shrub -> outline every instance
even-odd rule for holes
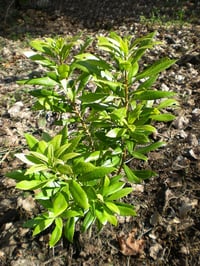
[[[154,142],[151,136],[156,130],[155,121],[169,122],[175,118],[171,113],[166,112],[166,108],[172,108],[177,102],[173,99],[174,93],[154,89],[153,85],[160,72],[170,67],[176,61],[167,58],[159,60],[147,67],[140,67],[139,62],[144,53],[159,43],[153,40],[155,33],[133,40],[131,36],[122,38],[112,31],[108,37],[98,36],[98,51],[103,50],[105,57],[87,52],[87,48],[93,40],[89,37],[83,42],[79,42],[79,37],[68,40],[59,37],[42,40],[37,39],[31,42],[32,49],[38,51],[31,55],[30,59],[44,66],[47,72],[41,77],[18,82],[24,85],[35,85],[34,89],[29,93],[36,98],[33,109],[50,111],[59,113],[61,118],[56,122],[62,126],[61,131],[52,137],[45,133],[41,136],[40,140],[29,134],[25,135],[29,149],[27,153],[16,154],[17,157],[28,165],[27,170],[20,170],[7,174],[18,181],[16,188],[24,190],[35,191],[34,197],[43,207],[44,212],[27,222],[26,226],[34,228],[33,235],[37,235],[52,225],[54,226],[49,243],[52,248],[64,235],[71,243],[78,223],[83,233],[88,230],[95,222],[99,230],[108,222],[116,226],[118,216],[132,216],[137,215],[133,206],[120,200],[132,192],[132,183],[139,183],[155,175],[152,170],[145,170],[131,169],[129,162],[133,160],[148,161],[148,153],[164,145],[161,141]],[[75,129],[70,129],[73,124]]]

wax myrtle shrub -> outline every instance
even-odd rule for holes
[[[30,59],[42,65],[46,71],[42,77],[25,80],[18,82],[24,85],[31,85],[30,94],[35,97],[33,109],[60,113],[60,120],[56,122],[61,126],[60,132],[52,136],[44,132],[39,140],[28,132],[25,137],[29,148],[28,152],[16,154],[18,158],[27,164],[27,168],[7,174],[18,181],[16,187],[23,190],[34,191],[34,196],[41,206],[43,211],[34,218],[26,222],[26,226],[33,228],[33,235],[36,235],[50,227],[52,231],[49,244],[53,247],[64,235],[71,243],[77,226],[83,233],[95,223],[100,230],[107,222],[117,226],[117,216],[133,216],[137,214],[132,204],[124,203],[121,199],[132,192],[132,183],[139,183],[155,175],[154,171],[142,169],[131,169],[129,162],[133,160],[148,161],[148,153],[164,145],[161,141],[153,142],[152,135],[156,130],[156,121],[168,122],[175,118],[169,111],[177,104],[173,92],[156,90],[153,86],[159,74],[176,62],[167,58],[161,59],[148,66],[140,66],[139,62],[144,53],[159,43],[154,40],[155,32],[134,40],[131,36],[123,38],[113,32],[106,36],[99,36],[97,42],[97,51],[95,55],[86,51],[93,40],[88,37],[84,42],[80,42],[80,37],[70,39],[60,38],[48,38],[44,40],[32,40],[31,45],[35,52],[31,54]]]

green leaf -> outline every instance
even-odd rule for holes
[[[110,115],[111,117],[114,121],[118,120],[121,121],[125,118],[126,118],[127,113],[127,109],[124,107],[120,108],[116,108]]]
[[[39,152],[31,151],[30,154],[31,155],[37,159],[38,159],[42,162],[44,163],[48,163],[48,157],[43,154]]]
[[[89,208],[88,198],[84,190],[83,189],[76,181],[72,180],[69,183],[69,189],[72,196],[75,202],[82,208],[86,210]]]
[[[29,56],[30,59],[37,62],[38,63],[44,66],[51,67],[49,66],[54,66],[56,65],[55,62],[54,62],[47,58],[43,56],[38,54],[34,54],[34,55]]]
[[[174,115],[170,114],[166,113],[168,114],[160,114],[156,115],[152,115],[149,117],[153,120],[164,122],[168,122],[173,121],[176,117]]]
[[[93,171],[97,169],[96,168],[92,163],[81,161],[80,161],[74,165],[74,173],[79,174],[85,174]]]
[[[109,201],[120,199],[131,193],[133,190],[131,187],[126,187],[128,188],[124,188],[119,191],[118,191],[114,193],[106,199]]]
[[[147,161],[148,159],[148,157],[144,155],[144,154],[137,151],[133,151],[129,153],[135,158],[141,160]]]
[[[37,172],[42,172],[48,170],[49,170],[48,166],[44,164],[39,164],[31,166],[26,172],[25,175],[29,175],[33,174]]]
[[[139,68],[139,66],[138,62],[135,62],[130,68],[128,72],[128,83],[131,84],[133,80],[133,79],[138,72]]]
[[[51,247],[55,246],[56,243],[60,240],[62,236],[63,222],[61,218],[59,217],[55,219],[55,223],[56,225],[52,233],[50,238],[49,245]]]
[[[89,212],[86,213],[88,214],[86,214],[81,227],[81,231],[83,232],[87,231],[89,227],[93,224],[96,218],[92,213],[90,210]]]
[[[155,150],[159,148],[164,146],[166,143],[164,142],[156,142],[154,143],[153,143],[147,146],[140,148],[139,148],[135,151],[143,154],[146,154],[147,153]]]
[[[55,86],[59,83],[58,82],[48,77],[40,77],[42,78],[37,78],[31,79],[26,81],[25,84],[30,85],[36,85],[51,86]]]
[[[99,159],[100,157],[101,151],[95,151],[89,154],[89,155],[85,160],[85,162],[95,161]]]
[[[112,138],[117,138],[121,137],[126,133],[126,129],[122,128],[114,128],[109,131],[108,132],[106,135],[107,137]]]
[[[18,153],[14,155],[16,156],[14,157],[16,157],[23,162],[29,165],[33,165],[34,164],[32,160],[31,162],[31,158],[29,161],[28,155],[27,155],[23,153]],[[39,160],[38,163],[41,163]]]
[[[123,216],[136,216],[136,211],[135,211],[133,206],[129,204],[116,202],[117,203],[115,203],[118,208],[120,212],[120,215]]]
[[[18,180],[19,181],[26,179],[27,179],[27,176],[25,176],[25,170],[17,170],[7,173],[6,174],[7,177]]]
[[[104,100],[104,99],[110,95],[103,93],[89,93],[85,94],[78,98],[84,103],[82,104],[86,103],[89,103],[100,102]]]
[[[27,133],[25,135],[26,141],[28,145],[31,150],[35,150],[34,149],[38,143],[39,141],[33,136]]]
[[[49,143],[50,144],[52,144],[55,151],[56,151],[60,148],[62,139],[62,135],[61,134],[57,134],[59,135],[54,136]]]
[[[108,222],[115,226],[117,226],[118,222],[116,217],[113,215],[109,213],[104,209],[103,213]],[[110,210],[109,211],[110,213]]]
[[[143,73],[138,74],[136,77],[137,80],[151,76],[154,76],[159,73],[173,65],[177,60],[173,60],[166,58],[162,59],[161,59],[157,61],[152,65],[148,67],[143,71],[141,72]]]
[[[33,96],[38,98],[43,97],[52,96],[60,98],[60,95],[52,89],[48,88],[49,89],[43,88],[41,89],[35,89],[30,91],[29,94]]]
[[[58,192],[58,194],[57,192],[53,200],[53,212],[55,217],[60,215],[61,214],[67,209],[68,205],[67,201],[65,197],[62,192]]]
[[[95,214],[97,218],[103,226],[104,225],[108,222],[106,221],[108,221],[106,216],[103,210],[104,209],[95,209]]]
[[[79,143],[82,137],[82,136],[80,133],[78,136],[70,140],[69,144],[70,143],[69,149],[68,147],[67,152],[73,152],[75,150]]]
[[[160,110],[167,107],[174,106],[178,106],[179,104],[177,103],[179,102],[174,99],[167,99],[163,101],[157,106],[158,111],[159,110]]]
[[[99,167],[95,167],[93,170],[86,173],[79,177],[79,180],[84,182],[85,181],[89,181],[97,179],[102,178],[106,175],[114,171],[116,169],[113,167],[108,167],[103,166]]]
[[[152,176],[156,176],[156,173],[154,171],[150,170],[133,170],[133,174],[135,175],[140,179],[148,179],[152,177]]]
[[[159,75],[154,75],[156,76],[152,76],[145,80],[145,81],[141,83],[137,89],[137,91],[139,91],[144,89],[148,90],[147,89],[151,88],[156,81]]]
[[[17,182],[16,188],[23,190],[33,190],[43,187],[47,182],[47,180],[43,181],[37,180],[31,180],[29,181],[26,180],[22,181],[18,183]]]
[[[33,233],[33,237],[34,236],[38,234],[46,229],[53,223],[55,219],[53,218],[43,217],[39,220],[38,220],[37,224],[34,229]]]
[[[105,204],[109,209],[110,210],[114,213],[120,214],[120,212],[118,206],[114,203],[110,201],[106,201]]]
[[[67,210],[63,213],[62,217],[66,218],[70,218],[75,217],[84,216],[84,211],[83,213],[82,209],[78,208],[74,208],[74,209]]]
[[[73,173],[73,171],[70,165],[65,165],[67,164],[64,165],[60,164],[62,165],[58,165],[56,169],[62,174],[68,175],[72,175]]]
[[[70,153],[62,154],[64,155],[60,156],[63,161],[66,162],[69,160],[79,156],[80,154],[79,153],[71,152]]]
[[[103,187],[103,194],[102,192],[103,196],[104,196],[106,197],[113,194],[118,191],[119,191],[124,187],[125,183],[123,182],[115,182],[117,183],[112,183],[111,185]]]
[[[175,93],[171,92],[161,91],[145,90],[147,91],[137,92],[135,93],[133,98],[136,100],[154,100],[158,99],[163,98],[171,97],[175,95]]]
[[[126,174],[127,178],[129,182],[139,183],[141,182],[140,178],[137,177],[129,167],[125,164],[124,163],[123,168]]]
[[[65,144],[60,147],[55,151],[55,155],[57,158],[61,158],[63,154],[63,153],[67,152],[67,150],[71,144],[69,143],[67,143]]]
[[[140,126],[137,126],[136,128],[136,132],[143,132],[141,133],[145,132],[149,132],[152,133],[156,132],[156,128],[150,125],[144,125]]]
[[[75,229],[76,218],[74,217],[70,217],[72,218],[67,219],[66,226],[65,224],[64,230],[64,234],[67,239],[68,239],[72,244],[73,240]]]

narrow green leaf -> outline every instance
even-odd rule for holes
[[[161,59],[157,61],[152,65],[148,67],[143,71],[141,72],[143,73],[138,74],[136,77],[137,80],[151,76],[154,76],[159,73],[173,65],[177,60],[173,60],[166,58],[162,59]]]
[[[54,136],[49,143],[50,144],[52,144],[55,151],[56,151],[60,148],[62,139],[62,135],[61,134],[57,134],[59,135]]]
[[[129,182],[139,183],[141,182],[140,178],[137,177],[129,167],[125,164],[124,163],[123,168],[126,174],[127,178]]]
[[[34,236],[38,234],[46,229],[53,223],[55,219],[53,218],[49,218],[43,217],[35,227],[33,232],[33,236]]]
[[[27,179],[27,176],[25,176],[25,170],[17,170],[7,173],[6,174],[7,177],[18,180],[19,181],[26,179]]]
[[[157,106],[158,111],[159,110],[160,110],[167,107],[174,106],[178,106],[179,104],[177,103],[179,102],[174,99],[167,99],[163,101]]]
[[[53,200],[53,212],[55,217],[59,216],[61,214],[67,209],[68,205],[67,200],[62,192],[58,192],[58,194],[57,192]]]
[[[77,163],[74,166],[74,173],[79,174],[85,174],[93,171],[96,170],[96,165],[95,167],[92,163],[88,162],[81,161]]]
[[[126,129],[122,128],[114,128],[109,131],[108,132],[106,135],[107,137],[112,138],[117,138],[121,137],[126,133]]]
[[[79,153],[71,152],[69,153],[63,154],[61,157],[61,159],[65,162],[67,162],[69,160],[79,156],[80,154]]]
[[[118,191],[114,193],[106,199],[109,201],[116,200],[117,200],[122,198],[131,193],[133,190],[131,187],[126,187],[128,188],[124,188],[119,191]]]
[[[89,181],[97,179],[102,178],[106,175],[114,171],[116,169],[113,167],[108,167],[102,166],[100,167],[95,167],[93,170],[86,173],[79,177],[79,180],[82,181]]]
[[[103,196],[106,197],[113,194],[118,191],[119,191],[124,187],[125,183],[123,182],[115,182],[117,183],[113,183],[109,186],[107,186],[103,187]]]
[[[83,232],[87,231],[92,224],[93,224],[96,219],[96,218],[92,213],[90,210],[89,212],[86,213],[88,214],[86,214],[81,227],[81,231]]]
[[[105,204],[109,209],[110,210],[114,213],[119,214],[120,214],[120,212],[118,206],[114,203],[110,201],[106,201]]]
[[[58,148],[55,152],[55,156],[58,158],[62,158],[63,153],[65,153],[71,144],[69,143],[67,143]]]
[[[143,154],[145,154],[149,152],[153,151],[159,148],[164,146],[166,143],[164,142],[158,142],[160,141],[153,143],[147,146],[140,148],[139,148],[135,151]]]
[[[97,218],[102,225],[105,225],[107,222],[108,221],[106,215],[105,217],[104,211],[99,209],[95,209],[95,214]]]
[[[89,93],[85,94],[78,98],[81,100],[83,104],[86,103],[90,103],[103,101],[107,96],[108,98],[108,94],[102,93]]]
[[[110,223],[115,226],[117,226],[118,222],[116,217],[113,215],[109,213],[104,209],[103,214],[109,223]]]
[[[30,154],[31,155],[35,157],[35,158],[40,160],[41,162],[48,163],[48,157],[41,153],[33,151],[31,151]]]
[[[73,173],[73,171],[70,165],[65,165],[67,164],[61,165],[63,164],[59,165],[58,165],[56,169],[62,174],[68,175],[72,175]]]
[[[25,175],[29,175],[33,174],[37,172],[41,172],[44,171],[49,170],[48,166],[44,164],[38,164],[36,165],[31,166],[28,170],[27,168],[27,170],[25,174]]]
[[[89,155],[85,160],[85,162],[95,161],[99,159],[100,157],[101,151],[96,151],[89,154]]]
[[[55,223],[56,225],[52,233],[50,238],[49,245],[51,247],[55,246],[55,245],[61,238],[62,237],[63,223],[62,219],[59,217],[55,219]]]
[[[135,158],[141,160],[147,161],[148,159],[148,157],[144,155],[144,154],[137,151],[133,151],[129,153]]]
[[[84,211],[83,213],[82,209],[78,208],[73,208],[75,209],[71,209],[66,211],[62,214],[62,217],[67,218],[77,217],[82,216],[80,217],[84,216]]]
[[[70,217],[72,218],[67,219],[66,226],[65,224],[64,230],[64,234],[67,239],[68,239],[72,244],[73,240],[75,229],[76,218],[74,217]]]
[[[23,162],[29,165],[33,165],[34,164],[32,160],[29,160],[28,155],[27,155],[23,153],[18,153],[14,155],[16,156],[14,157],[16,157]],[[39,160],[38,164],[40,162]]]
[[[146,90],[147,91],[137,92],[135,93],[133,97],[136,100],[154,100],[158,99],[163,98],[171,97],[175,95],[175,93],[173,92],[160,91]]]
[[[156,176],[156,173],[154,171],[150,170],[133,170],[133,174],[135,175],[140,179],[148,179],[152,177],[152,176]]]
[[[135,211],[133,206],[129,204],[116,202],[117,203],[115,203],[118,208],[120,212],[120,215],[123,216],[136,216],[136,211]]]
[[[72,196],[75,202],[82,208],[86,210],[89,208],[88,198],[84,190],[83,189],[76,181],[72,180],[69,183],[69,189]]]
[[[25,135],[26,141],[28,145],[31,150],[35,150],[33,149],[37,147],[36,146],[38,143],[39,142],[34,136],[27,133]]]
[[[173,121],[176,117],[174,115],[170,114],[166,113],[168,114],[164,114],[152,115],[150,117],[151,119],[157,121],[166,122]]]
[[[33,190],[43,187],[47,182],[47,180],[43,181],[39,180],[34,180],[26,181],[28,180],[24,180],[22,181],[18,183],[17,182],[16,188],[23,190]]]
[[[51,86],[55,86],[59,83],[58,82],[48,77],[44,77],[40,78],[36,78],[32,79],[26,81],[25,84],[30,85],[36,85]]]
[[[54,61],[52,61],[49,59],[43,56],[38,54],[34,54],[34,55],[29,56],[30,59],[37,62],[38,63],[44,66],[49,66],[47,67],[54,66],[56,65]]]

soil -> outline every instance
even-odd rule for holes
[[[101,266],[122,265],[173,265],[200,265],[200,144],[200,26],[199,22],[200,6],[200,1],[177,1],[172,6],[171,1],[153,1],[140,1],[136,3],[132,1],[78,1],[68,1],[68,8],[59,11],[36,9],[14,10],[12,6],[0,6],[3,22],[0,28],[0,180],[0,265],[22,266],[79,265],[97,265]],[[135,205],[137,212],[137,217],[119,217],[119,225],[115,227],[107,225],[98,233],[94,227],[90,233],[82,234],[77,230],[74,243],[69,245],[64,239],[52,249],[48,248],[49,231],[33,238],[31,230],[23,227],[23,223],[37,212],[38,208],[31,195],[15,189],[15,182],[4,175],[8,172],[23,166],[13,154],[26,149],[24,133],[29,132],[39,136],[43,130],[52,133],[57,129],[47,120],[45,114],[31,111],[32,100],[27,93],[28,89],[18,85],[15,81],[25,78],[40,75],[41,67],[31,62],[24,56],[24,52],[30,49],[28,43],[30,39],[37,37],[45,37],[59,35],[73,36],[82,31],[83,38],[87,35],[95,36],[101,34],[106,35],[111,29],[122,35],[132,34],[134,38],[148,33],[157,30],[156,38],[163,42],[145,56],[146,62],[151,62],[159,58],[166,56],[177,59],[176,64],[161,74],[156,84],[157,89],[176,91],[180,107],[173,111],[177,118],[171,123],[157,125],[158,131],[154,138],[168,142],[165,147],[149,154],[148,163],[135,162],[131,167],[150,168],[157,172],[157,176],[139,185],[134,185],[134,192],[124,200]],[[161,23],[161,19],[174,21],[171,23]],[[184,21],[180,15],[180,10],[184,11]],[[175,22],[178,16],[179,22]],[[150,20],[143,19],[150,17]]]

